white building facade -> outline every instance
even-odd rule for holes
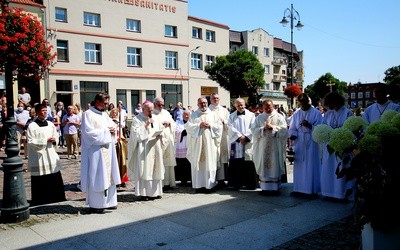
[[[197,97],[206,97],[215,92],[219,94],[223,105],[229,105],[230,94],[215,82],[210,80],[204,70],[204,66],[220,55],[226,55],[229,51],[229,26],[188,16],[188,1],[170,0],[147,1],[133,0],[94,0],[88,1],[68,0],[44,0],[46,9],[45,22],[49,41],[57,50],[57,62],[50,72],[46,82],[48,97],[51,102],[62,101],[66,104],[81,103],[83,110],[98,92],[108,92],[111,97],[111,102],[116,103],[120,100],[126,105],[130,117],[138,103],[162,96],[165,100],[165,104],[182,102],[184,107],[191,106],[197,110]],[[193,32],[195,27],[199,33]]]

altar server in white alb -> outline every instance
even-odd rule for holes
[[[129,177],[134,183],[136,196],[139,196],[141,200],[145,201],[157,199],[161,198],[163,194],[164,167],[162,141],[162,134],[165,128],[161,122],[156,118],[152,114],[154,107],[153,103],[149,101],[145,101],[142,106],[142,112],[137,115],[132,119],[131,132],[128,142],[128,173]]]
[[[208,103],[206,98],[198,98],[198,109],[194,112],[192,114],[189,120],[186,124],[186,129],[188,136],[187,158],[191,164],[192,172],[192,187],[198,192],[202,192],[207,193],[213,191],[217,183],[216,180],[216,175],[218,160],[218,148],[219,138],[222,133],[222,126],[220,119],[216,113],[211,111],[208,107]]]
[[[47,116],[47,109],[45,105],[41,104],[37,104],[35,107],[37,117],[28,125],[27,132],[27,141],[29,156],[28,169],[31,174],[31,187],[32,199],[31,206],[57,202],[65,201],[64,185],[61,173],[61,164],[59,156],[55,150],[58,140],[58,134],[54,125],[54,124],[46,120]]]
[[[120,175],[118,166],[115,142],[112,135],[116,132],[116,125],[105,111],[110,97],[106,94],[100,93],[95,96],[94,105],[88,110],[83,113],[81,129],[82,145],[81,170],[81,190],[86,193],[86,201],[90,208],[90,212],[95,213],[104,213],[104,209],[116,209],[117,205],[117,190],[116,185],[121,183]]]
[[[307,94],[303,93],[298,96],[297,99],[300,105],[300,109],[297,109],[293,115],[291,121],[289,128],[289,137],[291,141],[291,144],[294,149],[295,155],[293,174],[293,191],[292,195],[296,195],[305,196],[309,198],[313,198],[319,194],[321,190],[320,182],[321,164],[319,150],[319,146],[312,138],[312,132],[315,127],[322,122],[322,116],[319,110],[311,105],[311,101]]]
[[[264,112],[257,116],[252,127],[253,137],[253,153],[254,155],[253,160],[255,164],[256,170],[260,180],[261,194],[264,195],[275,195],[279,194],[279,190],[281,183],[281,177],[285,172],[287,129],[287,124],[284,116],[275,110],[272,100],[267,99],[262,102]]]
[[[344,177],[338,178],[336,171],[338,165],[343,161],[333,153],[328,151],[327,147],[327,143],[324,143],[322,152],[321,171],[321,195],[325,198],[332,198],[342,200],[349,199],[347,190],[351,190],[354,185],[355,180],[346,182],[346,178]],[[340,128],[348,118],[353,116],[352,111],[345,107],[345,98],[337,92],[330,92],[325,96],[323,101],[324,105],[330,109],[324,115],[322,124],[326,124],[333,128]]]
[[[241,98],[237,98],[235,102],[236,111],[231,113],[228,120],[230,149],[230,158],[228,170],[228,183],[229,187],[238,190],[242,188],[249,190],[253,190],[257,188],[258,184],[258,178],[252,158],[253,154],[252,146],[253,140],[253,135],[251,129],[252,124],[254,123],[255,117],[254,113],[251,112],[245,108],[245,101]]]
[[[387,85],[382,83],[383,84],[378,84],[374,89],[375,99],[376,97],[376,102],[373,104],[367,107],[364,112],[362,117],[369,123],[376,121],[379,121],[383,113],[387,110],[394,110],[398,112],[400,112],[400,105],[392,102],[390,101],[389,100],[387,96],[389,91],[388,92],[388,87]]]

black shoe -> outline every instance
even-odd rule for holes
[[[309,194],[298,192],[296,192],[294,191],[290,193],[290,196],[302,198],[307,199],[314,199],[319,198],[319,195],[314,193],[313,194]]]
[[[206,192],[206,188],[202,187],[204,188],[197,188],[195,189],[195,193],[205,193]]]
[[[280,195],[280,194],[279,190],[261,190],[259,194],[263,196],[276,196]]]
[[[126,188],[126,183],[122,183],[121,182],[120,187]]]
[[[116,210],[117,208],[117,206],[114,206],[106,208],[108,210]]]
[[[154,196],[156,197],[148,197],[148,200],[152,201],[157,199],[161,199],[163,197],[159,196]]]
[[[163,187],[163,192],[168,191],[172,189],[169,185]]]
[[[89,208],[89,213],[94,214],[103,214],[105,213],[105,209],[93,208]]]
[[[149,197],[145,196],[140,196],[140,201],[149,201]]]
[[[227,185],[224,180],[219,180],[217,186],[215,186],[219,189],[223,189],[227,187]]]

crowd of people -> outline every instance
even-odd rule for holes
[[[110,96],[104,93],[97,94],[84,113],[79,104],[69,105],[65,110],[62,102],[57,102],[52,110],[47,98],[30,109],[30,98],[25,89],[21,90],[21,94],[15,115],[17,123],[17,136],[25,158],[29,157],[28,168],[31,174],[32,186],[32,205],[37,205],[65,200],[60,162],[56,149],[66,147],[67,158],[72,160],[81,158],[81,179],[79,184],[82,191],[86,193],[86,201],[92,213],[103,213],[107,209],[117,209],[117,190],[129,181],[133,183],[135,195],[144,201],[160,199],[166,190],[174,189],[177,185],[190,186],[198,193],[210,193],[220,188],[255,190],[261,188],[260,195],[279,195],[281,184],[287,180],[286,154],[289,149],[294,152],[293,189],[291,195],[311,198],[320,197],[342,201],[351,200],[351,191],[355,182],[347,182],[342,178],[337,178],[335,171],[340,159],[329,153],[324,144],[322,148],[312,138],[312,130],[320,124],[326,124],[334,128],[341,127],[348,117],[356,115],[346,107],[343,96],[335,92],[328,93],[323,100],[324,111],[312,105],[309,96],[303,93],[297,97],[299,108],[295,110],[290,109],[287,115],[283,108],[274,105],[273,100],[264,100],[256,110],[246,107],[244,98],[236,98],[232,111],[221,105],[218,94],[214,93],[208,98],[198,97],[196,110],[186,108],[179,102],[174,110],[171,106],[166,110],[163,98],[158,97],[151,101],[147,100],[137,106],[133,113],[132,121],[128,129],[126,108],[120,100],[115,107],[110,101]],[[400,106],[387,100],[387,89],[379,85],[375,91],[377,102],[367,108],[362,115],[368,123],[378,120],[384,111],[390,109],[400,111]],[[52,194],[44,192],[47,187],[52,185]]]

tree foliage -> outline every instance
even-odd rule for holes
[[[225,56],[216,56],[216,62],[205,67],[205,71],[208,75],[210,79],[216,81],[220,86],[229,91],[232,97],[245,96],[252,97],[257,96],[257,89],[264,86],[265,82],[264,77],[264,68],[257,58],[251,51],[239,50],[238,51],[232,52]]]
[[[310,97],[312,99],[313,103],[317,103],[322,99],[323,99],[326,94],[330,92],[330,91],[332,87],[332,91],[336,91],[341,94],[343,94],[348,91],[347,90],[347,83],[340,80],[336,78],[329,72],[324,75],[323,75],[311,85],[307,86],[306,90],[305,88],[305,93],[307,93]],[[331,87],[330,84],[334,84]]]
[[[400,100],[400,64],[399,66],[395,66],[388,69],[384,72],[385,76],[383,80],[385,81],[385,83],[389,85],[389,87],[390,99],[397,102]]]
[[[37,17],[29,13],[24,12],[24,10],[19,8],[13,8],[2,6],[2,10],[0,13],[0,72],[4,72],[6,65],[23,76],[32,76],[37,80],[41,79],[43,76],[52,65],[56,54],[51,52],[52,46],[48,46],[48,42],[45,40],[43,28]]]

